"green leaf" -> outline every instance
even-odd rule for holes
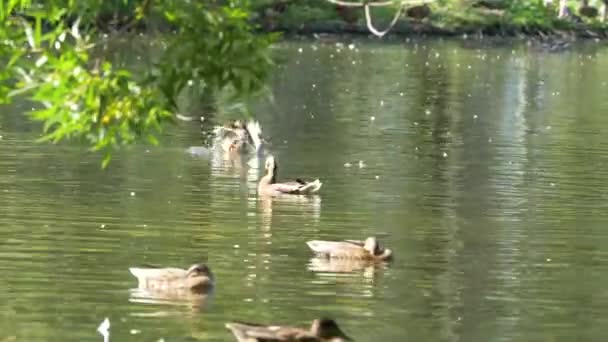
[[[106,169],[110,162],[112,157],[111,153],[107,152],[105,155],[103,160],[101,164],[102,169]]]
[[[148,137],[147,138],[150,143],[151,144],[155,146],[159,144],[159,143],[156,137],[150,134],[146,136]]]

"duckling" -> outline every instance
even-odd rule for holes
[[[260,195],[273,196],[284,194],[312,194],[318,192],[323,184],[317,179],[311,182],[307,182],[297,178],[295,181],[284,182],[278,183],[276,180],[278,166],[273,156],[269,156],[266,160],[265,165],[265,175],[260,180],[258,186],[258,192]]]
[[[159,290],[182,289],[187,289],[199,291],[211,289],[214,284],[214,277],[208,266],[204,264],[195,264],[186,270],[179,268],[129,268],[129,270],[138,280],[138,288],[143,288]]]
[[[265,325],[252,323],[238,322],[232,322],[225,324],[226,328],[230,330],[239,342],[250,342],[293,341],[291,342],[302,341],[312,342],[319,341],[331,341],[335,342],[352,341],[338,326],[334,319],[322,318],[313,321],[309,330],[295,327],[287,326]]]
[[[353,259],[370,260],[383,261],[392,259],[392,250],[381,247],[375,237],[369,237],[364,241],[355,240],[333,241],[320,241],[318,240],[308,241],[307,244],[312,251],[319,255],[331,258]]]

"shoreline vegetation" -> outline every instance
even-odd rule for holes
[[[368,23],[363,7],[343,6],[338,3],[359,4],[353,1],[331,0],[251,0],[249,23],[254,27],[254,31],[261,33],[281,33],[287,36],[348,35],[374,36],[370,22],[386,30],[386,35],[394,37],[405,36],[484,36],[512,38],[532,38],[544,40],[560,39],[573,40],[577,38],[608,39],[608,0],[416,0],[409,5],[371,6]],[[137,19],[137,12],[142,10],[135,1],[127,1],[123,6],[111,5],[91,20],[99,30],[107,33],[170,31],[177,29],[163,18],[148,14],[143,20]],[[143,10],[151,4],[153,0],[146,0]],[[368,3],[381,3],[377,0]]]
[[[534,38],[545,39],[565,39],[572,40],[577,38],[608,39],[608,20],[604,19],[605,4],[599,0],[592,6],[589,1],[562,1],[559,5],[540,0],[519,1],[515,0],[443,0],[437,0],[427,4],[406,6],[400,15],[394,16],[399,9],[394,6],[370,8],[370,18],[374,24],[383,27],[391,27],[386,34],[392,36],[478,36]],[[279,32],[289,35],[320,35],[325,34],[372,35],[362,8],[342,6],[326,1],[313,0],[305,1],[270,0],[258,2],[266,4],[253,6],[253,20],[260,28],[261,32]],[[390,20],[395,18],[394,23]]]

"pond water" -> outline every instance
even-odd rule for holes
[[[246,163],[230,163],[184,153],[189,146],[201,144],[199,123],[183,121],[165,131],[161,147],[135,146],[117,154],[107,171],[100,170],[101,157],[73,144],[50,146],[33,142],[40,130],[20,115],[28,107],[18,104],[0,118],[0,341],[103,341],[96,328],[107,317],[111,323],[109,341],[233,341],[223,322],[238,320],[306,325],[318,316],[333,316],[347,334],[361,341],[598,341],[608,334],[608,136],[608,49],[593,42],[556,54],[520,45],[437,40],[381,43],[297,41],[276,48],[286,63],[276,69],[272,82],[273,101],[261,101],[254,109],[280,166],[280,177],[320,178],[324,184],[319,197],[297,200],[260,201],[255,192],[260,170]],[[139,297],[128,267],[146,264],[186,267],[195,261],[206,261],[215,273],[218,287],[213,295],[201,300]],[[304,242],[313,239],[360,239],[373,234],[395,252],[395,262],[346,273],[321,271]]]

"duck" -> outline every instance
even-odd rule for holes
[[[214,128],[215,141],[215,145],[225,152],[233,152],[242,153],[253,152],[258,153],[262,151],[265,141],[262,137],[261,127],[258,121],[252,120],[246,123],[239,120],[231,121],[222,126],[218,126]]]
[[[269,325],[265,325],[253,323],[237,322],[226,323],[226,328],[230,330],[236,338],[238,342],[253,342],[290,341],[294,342],[299,341],[315,342],[316,341],[331,341],[335,342],[352,341],[339,327],[333,319],[325,318],[320,318],[313,321],[309,329],[287,326]]]
[[[363,271],[363,273],[366,277],[370,274],[370,278],[374,276],[374,273],[378,265],[374,260],[364,259],[342,258],[329,258],[322,256],[315,256],[310,259],[307,268],[309,271],[326,274],[348,274],[357,273]]]
[[[318,240],[308,241],[307,244],[312,251],[318,255],[331,258],[350,259],[385,261],[392,259],[392,250],[381,247],[380,245],[375,237],[368,237],[365,241],[355,240],[333,241],[324,241]]]
[[[138,279],[138,287],[143,289],[162,290],[189,289],[189,290],[198,291],[210,290],[214,284],[214,277],[209,267],[201,263],[191,265],[188,269],[175,268],[171,267],[167,268],[129,268],[130,273]]]
[[[265,175],[260,180],[258,186],[258,194],[268,196],[275,196],[283,194],[295,194],[299,195],[304,194],[312,194],[317,193],[323,184],[317,179],[311,182],[307,182],[297,178],[295,181],[281,182],[276,182],[278,166],[274,157],[270,156],[266,158],[265,165]]]

